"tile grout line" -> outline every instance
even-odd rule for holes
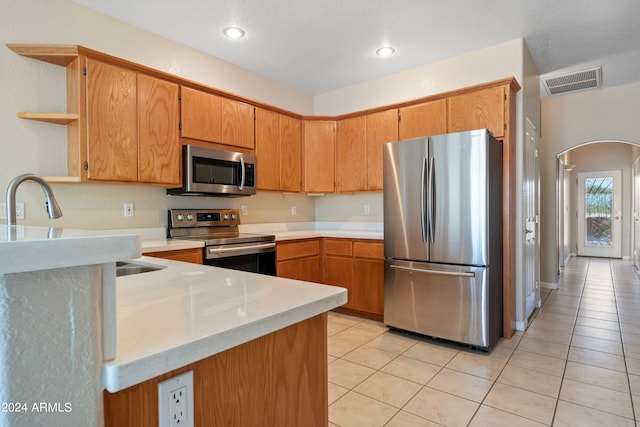
[[[591,265],[591,259],[589,259],[587,265],[585,273],[582,282],[581,290],[579,298],[578,306],[573,324],[571,334],[571,338],[569,342],[569,346],[566,357],[564,363],[564,368],[563,370],[555,406],[552,418],[551,426],[554,423],[557,413],[559,403],[561,400],[560,398],[563,386],[565,381],[565,377],[567,366],[575,332],[575,330],[581,307],[585,288]]]
[[[609,260],[609,270],[611,277],[615,303],[616,307],[616,314],[618,322],[622,351],[622,355],[626,372],[627,382],[631,404],[631,408],[634,422],[636,422],[636,417],[634,401],[629,374],[625,345],[623,335],[622,326],[622,322],[620,318],[620,312],[618,304],[618,298],[616,290],[616,284],[613,272],[613,268]]]

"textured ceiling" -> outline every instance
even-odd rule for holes
[[[319,0],[112,0],[73,0],[78,3],[164,37],[205,52],[239,66],[315,95],[519,38],[524,38],[542,75],[602,66],[603,88],[640,81],[640,0]],[[225,39],[221,30],[230,25],[238,25],[246,30],[246,38],[234,41]],[[377,58],[373,51],[384,44],[396,47],[396,54],[388,58]]]

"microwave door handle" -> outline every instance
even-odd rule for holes
[[[245,165],[242,157],[240,157],[241,173],[241,179],[239,187],[239,190],[242,191],[244,187],[245,181]]]

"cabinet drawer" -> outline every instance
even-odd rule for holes
[[[384,259],[384,246],[383,242],[367,242],[355,241],[354,244],[354,256],[358,258]]]
[[[352,255],[352,243],[350,240],[342,239],[325,239],[325,253],[328,255],[346,256],[351,257]]]
[[[276,257],[277,261],[320,255],[320,241],[317,239],[310,240],[297,241],[282,243],[277,243],[276,250]]]

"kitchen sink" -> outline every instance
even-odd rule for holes
[[[116,277],[131,275],[160,270],[166,268],[166,266],[156,264],[146,263],[127,261],[117,261],[116,264]]]

